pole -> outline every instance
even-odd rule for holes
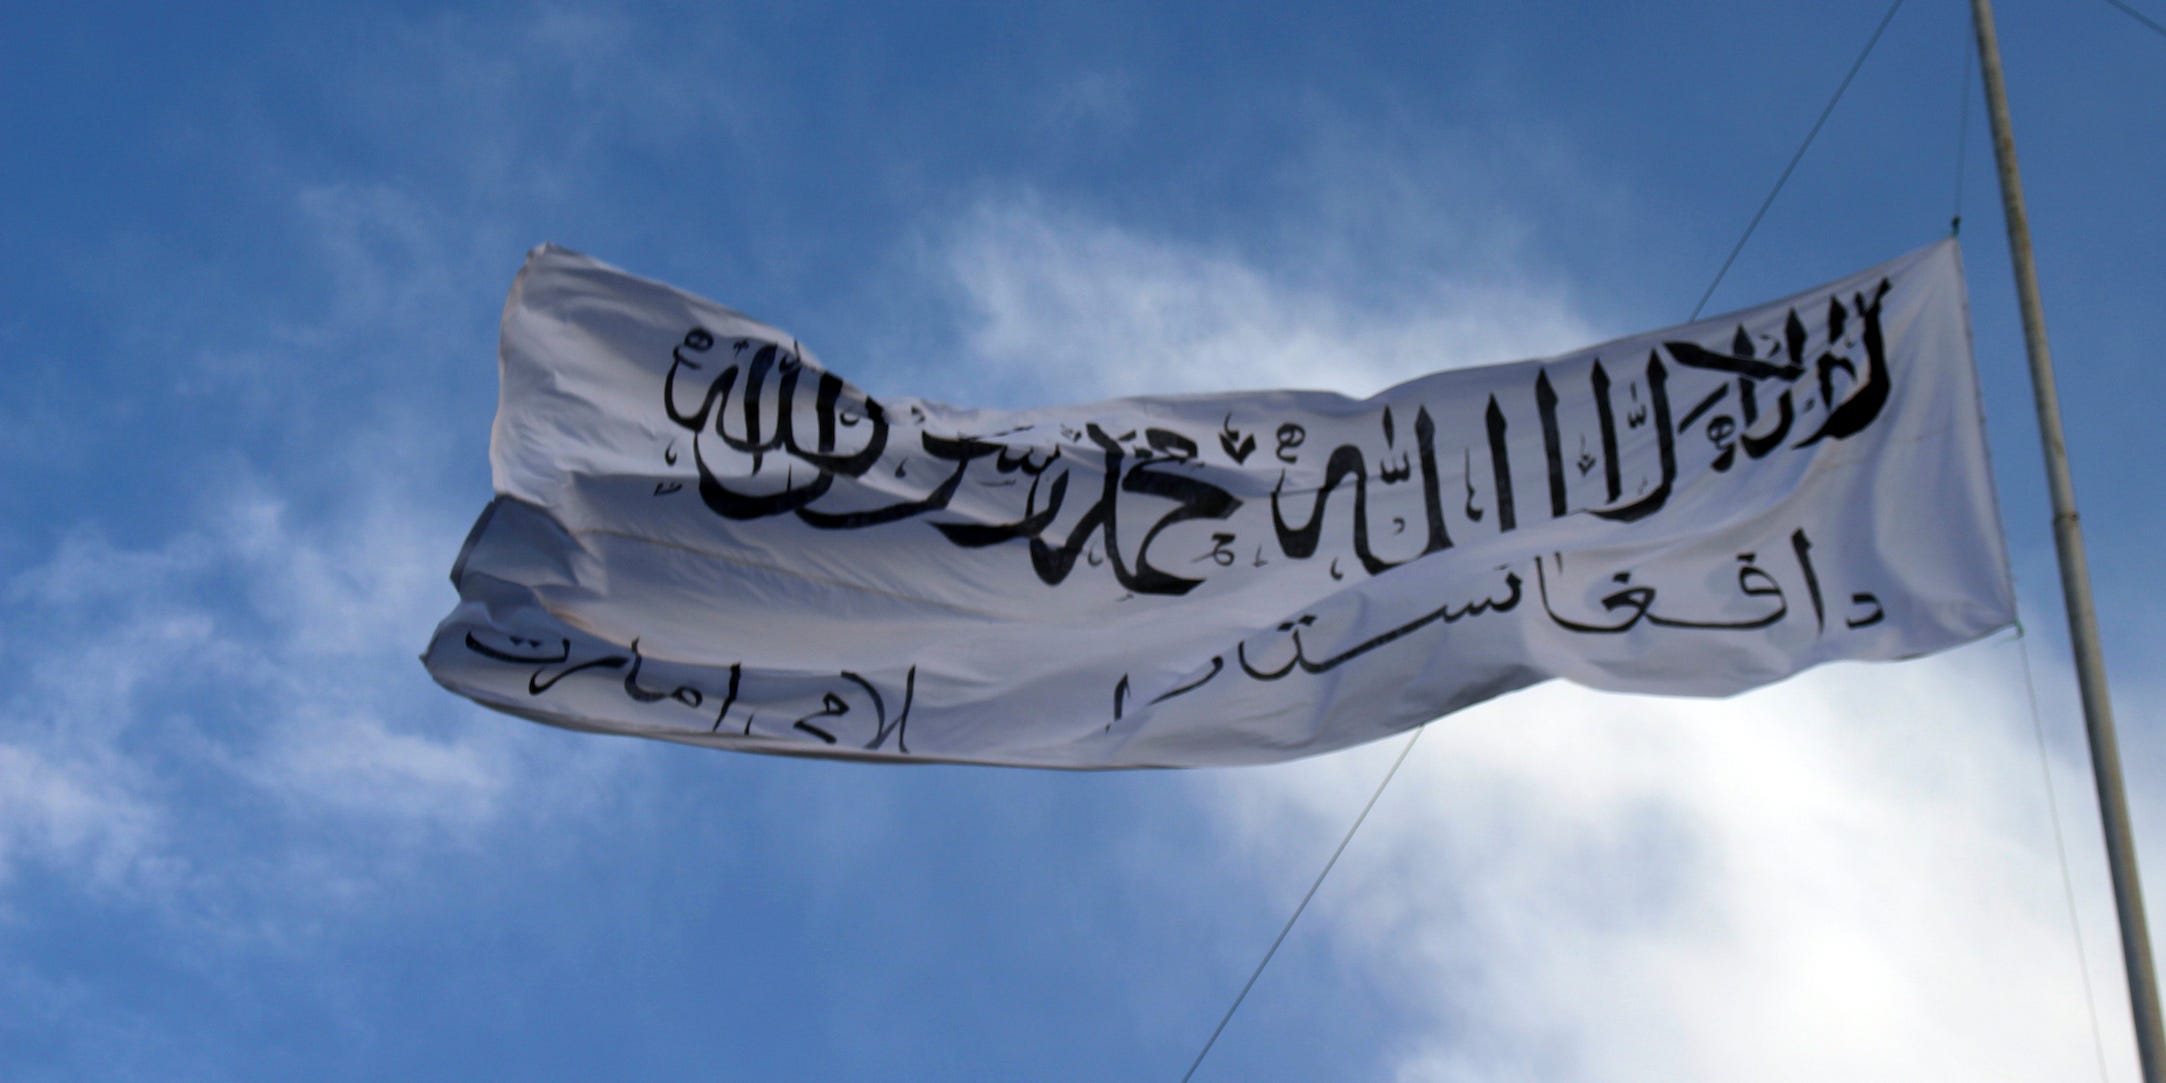
[[[2059,566],[2121,934],[2122,951],[2142,1075],[2144,1083],[2166,1083],[2166,1040],[2162,1035],[2157,987],[2108,691],[2045,326],[1990,0],[1971,0],[2037,414],[2048,478]]]

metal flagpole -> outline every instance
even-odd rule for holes
[[[2166,1083],[2166,1038],[2162,1038],[2159,1002],[2107,684],[2042,311],[1990,0],[1971,0],[2038,420],[2047,469],[2060,571],[2120,927],[2124,961],[2143,1081]]]

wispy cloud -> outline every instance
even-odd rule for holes
[[[355,507],[309,530],[288,526],[280,504],[242,484],[240,494],[206,511],[203,527],[141,550],[120,547],[93,533],[76,534],[46,562],[18,574],[4,591],[10,651],[23,677],[0,700],[6,720],[0,753],[11,813],[0,875],[32,862],[61,868],[68,880],[179,912],[233,901],[190,897],[205,891],[278,892],[294,885],[217,882],[202,877],[237,840],[221,814],[249,795],[296,821],[365,816],[388,828],[458,837],[494,820],[507,759],[430,689],[408,657],[438,604],[420,584],[441,575],[439,554],[456,547],[456,527],[381,516],[362,522]],[[226,800],[202,800],[223,788]]]
[[[0,892],[4,892],[17,867],[34,862],[56,865],[75,871],[80,881],[101,890],[130,878],[160,842],[161,821],[156,812],[113,775],[110,764],[83,757],[60,759],[35,745],[0,743]]]
[[[491,200],[552,203],[581,192],[613,155],[680,148],[688,138],[724,145],[749,121],[748,90],[742,83],[713,76],[748,48],[715,13],[667,20],[639,19],[615,7],[586,4],[553,4],[494,17],[453,14],[374,20],[332,71],[345,106],[343,121],[386,146],[426,152],[415,165],[448,171],[452,185],[431,187],[486,205]]]
[[[1009,386],[1065,397],[1276,387],[1318,387],[1365,394],[1402,379],[1437,369],[1535,356],[1586,342],[1590,331],[1557,289],[1494,284],[1470,268],[1373,297],[1362,280],[1348,280],[1336,289],[1276,279],[1233,250],[1144,235],[1026,194],[983,201],[938,246],[939,272],[953,283],[971,354]],[[1320,237],[1317,250],[1338,247]]]
[[[272,265],[185,266],[160,243],[104,270],[102,288],[154,299],[115,310],[114,339],[158,344],[156,366],[129,365],[115,392],[130,418],[212,418],[214,425],[136,426],[195,487],[124,518],[88,502],[52,524],[53,540],[7,532],[13,567],[0,580],[0,641],[19,672],[0,697],[0,898],[32,868],[55,873],[52,883],[166,920],[279,937],[327,907],[396,902],[409,875],[588,800],[622,756],[614,744],[543,773],[526,760],[530,730],[440,694],[413,659],[452,596],[443,574],[485,492],[485,442],[496,306],[529,236],[514,236],[535,208],[589,183],[605,151],[718,120],[725,105],[677,43],[605,12],[558,7],[516,21],[388,20],[351,44],[372,63],[326,72],[341,89],[334,122],[365,131],[405,131],[410,156],[442,151],[463,165],[452,180],[380,168],[327,181],[273,129],[253,131],[255,154],[222,163],[269,197],[257,210],[280,249]],[[184,283],[185,307],[166,298],[166,283]]]

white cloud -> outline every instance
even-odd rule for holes
[[[1128,130],[1135,124],[1137,107],[1135,82],[1127,73],[1117,70],[1089,70],[1070,76],[1055,86],[1046,104],[1041,107],[1041,125],[1069,137],[1080,131],[1089,133]]]
[[[387,456],[330,511],[303,515],[248,476],[228,476],[229,490],[195,515],[195,526],[148,547],[124,547],[88,530],[71,535],[45,560],[0,585],[8,652],[19,677],[0,697],[0,891],[30,866],[53,870],[76,890],[220,934],[281,938],[320,924],[327,909],[392,900],[413,871],[514,829],[542,825],[591,800],[594,779],[624,762],[619,747],[596,747],[577,764],[537,771],[528,726],[503,724],[440,693],[413,658],[451,596],[441,577],[464,523],[399,495],[397,458]]]
[[[715,12],[659,22],[639,19],[609,5],[551,4],[494,18],[449,13],[377,21],[383,32],[351,44],[350,62],[334,69],[349,122],[402,148],[420,145],[462,182],[461,196],[477,199],[497,218],[502,201],[552,201],[578,193],[578,182],[609,153],[665,151],[692,139],[728,143],[749,120],[747,80],[715,77],[751,53]]]
[[[36,747],[0,742],[0,890],[4,890],[17,867],[30,862],[57,864],[79,870],[83,881],[94,886],[110,886],[129,876],[158,841],[158,818],[145,802],[119,784],[98,764],[55,760]]]
[[[449,741],[392,730],[383,719],[360,713],[322,714],[301,711],[273,736],[247,766],[251,781],[293,803],[376,817],[392,817],[426,822],[453,834],[494,820],[506,783],[506,767],[470,741]]]
[[[211,621],[168,605],[162,591],[170,569],[196,564],[191,538],[161,553],[120,553],[93,536],[77,535],[49,564],[29,570],[0,592],[6,616],[0,648],[12,661],[15,678],[0,697],[0,889],[8,888],[25,866],[59,868],[92,894],[156,889],[177,872],[166,846],[171,838],[159,773],[122,748],[129,736],[169,721],[161,692],[170,674],[191,665],[218,669],[232,660],[213,642]],[[116,608],[127,608],[125,617],[102,618]],[[60,612],[73,616],[60,622],[47,619]]]
[[[1328,888],[1310,929],[1427,1023],[1398,1067],[1406,1079],[1890,1079],[2072,1078],[2093,1070],[2094,1053],[2034,746],[2005,641],[1901,666],[1841,665],[1730,701],[1700,702],[1605,696],[1551,684],[1435,723]],[[1381,772],[1374,759],[1225,778],[1217,806],[1290,898],[1310,871],[1288,866],[1289,834],[1321,854]]]
[[[1357,281],[1338,291],[1290,286],[1261,272],[1235,252],[1145,236],[1025,197],[984,201],[943,241],[940,270],[954,283],[971,353],[1002,380],[1064,397],[1279,387],[1328,388],[1362,394],[1434,369],[1536,356],[1586,342],[1591,333],[1554,291],[1487,284],[1475,274],[1436,274],[1419,287],[1365,299]]]
[[[516,826],[541,824],[597,798],[629,752],[598,741],[576,763],[535,770],[533,727],[488,715],[437,690],[414,659],[452,598],[444,574],[481,499],[486,413],[447,427],[444,399],[488,384],[496,307],[528,237],[512,237],[523,214],[565,198],[626,145],[655,147],[730,125],[740,88],[709,78],[719,42],[713,25],[664,30],[597,8],[560,5],[504,22],[448,17],[380,22],[324,71],[343,125],[392,137],[409,152],[398,175],[310,176],[275,144],[241,161],[251,184],[282,198],[263,217],[290,227],[275,273],[231,267],[130,260],[141,295],[163,296],[167,278],[195,285],[188,306],[128,308],[115,336],[187,345],[147,391],[164,416],[200,415],[161,452],[191,464],[204,490],[127,520],[128,539],[95,527],[96,508],[56,509],[85,516],[55,542],[0,530],[14,563],[0,578],[0,642],[18,677],[0,691],[0,893],[31,867],[56,870],[58,882],[174,918],[266,932],[313,907],[395,897],[404,873]],[[209,921],[257,905],[248,922]],[[130,276],[100,269],[116,290]]]

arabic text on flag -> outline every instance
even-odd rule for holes
[[[1084,406],[993,412],[870,394],[826,368],[791,336],[722,307],[551,246],[533,252],[506,305],[492,462],[497,490],[453,572],[461,597],[424,659],[440,683],[487,705],[558,725],[767,752],[1073,767],[1205,765],[1274,761],[1364,742],[1550,677],[1618,691],[1725,696],[1830,660],[1907,658],[1974,639],[2012,621],[2013,605],[1983,446],[1958,253],[1952,240],[1770,305],[1550,358],[1431,374],[1361,400],[1310,390],[1129,399]]]

